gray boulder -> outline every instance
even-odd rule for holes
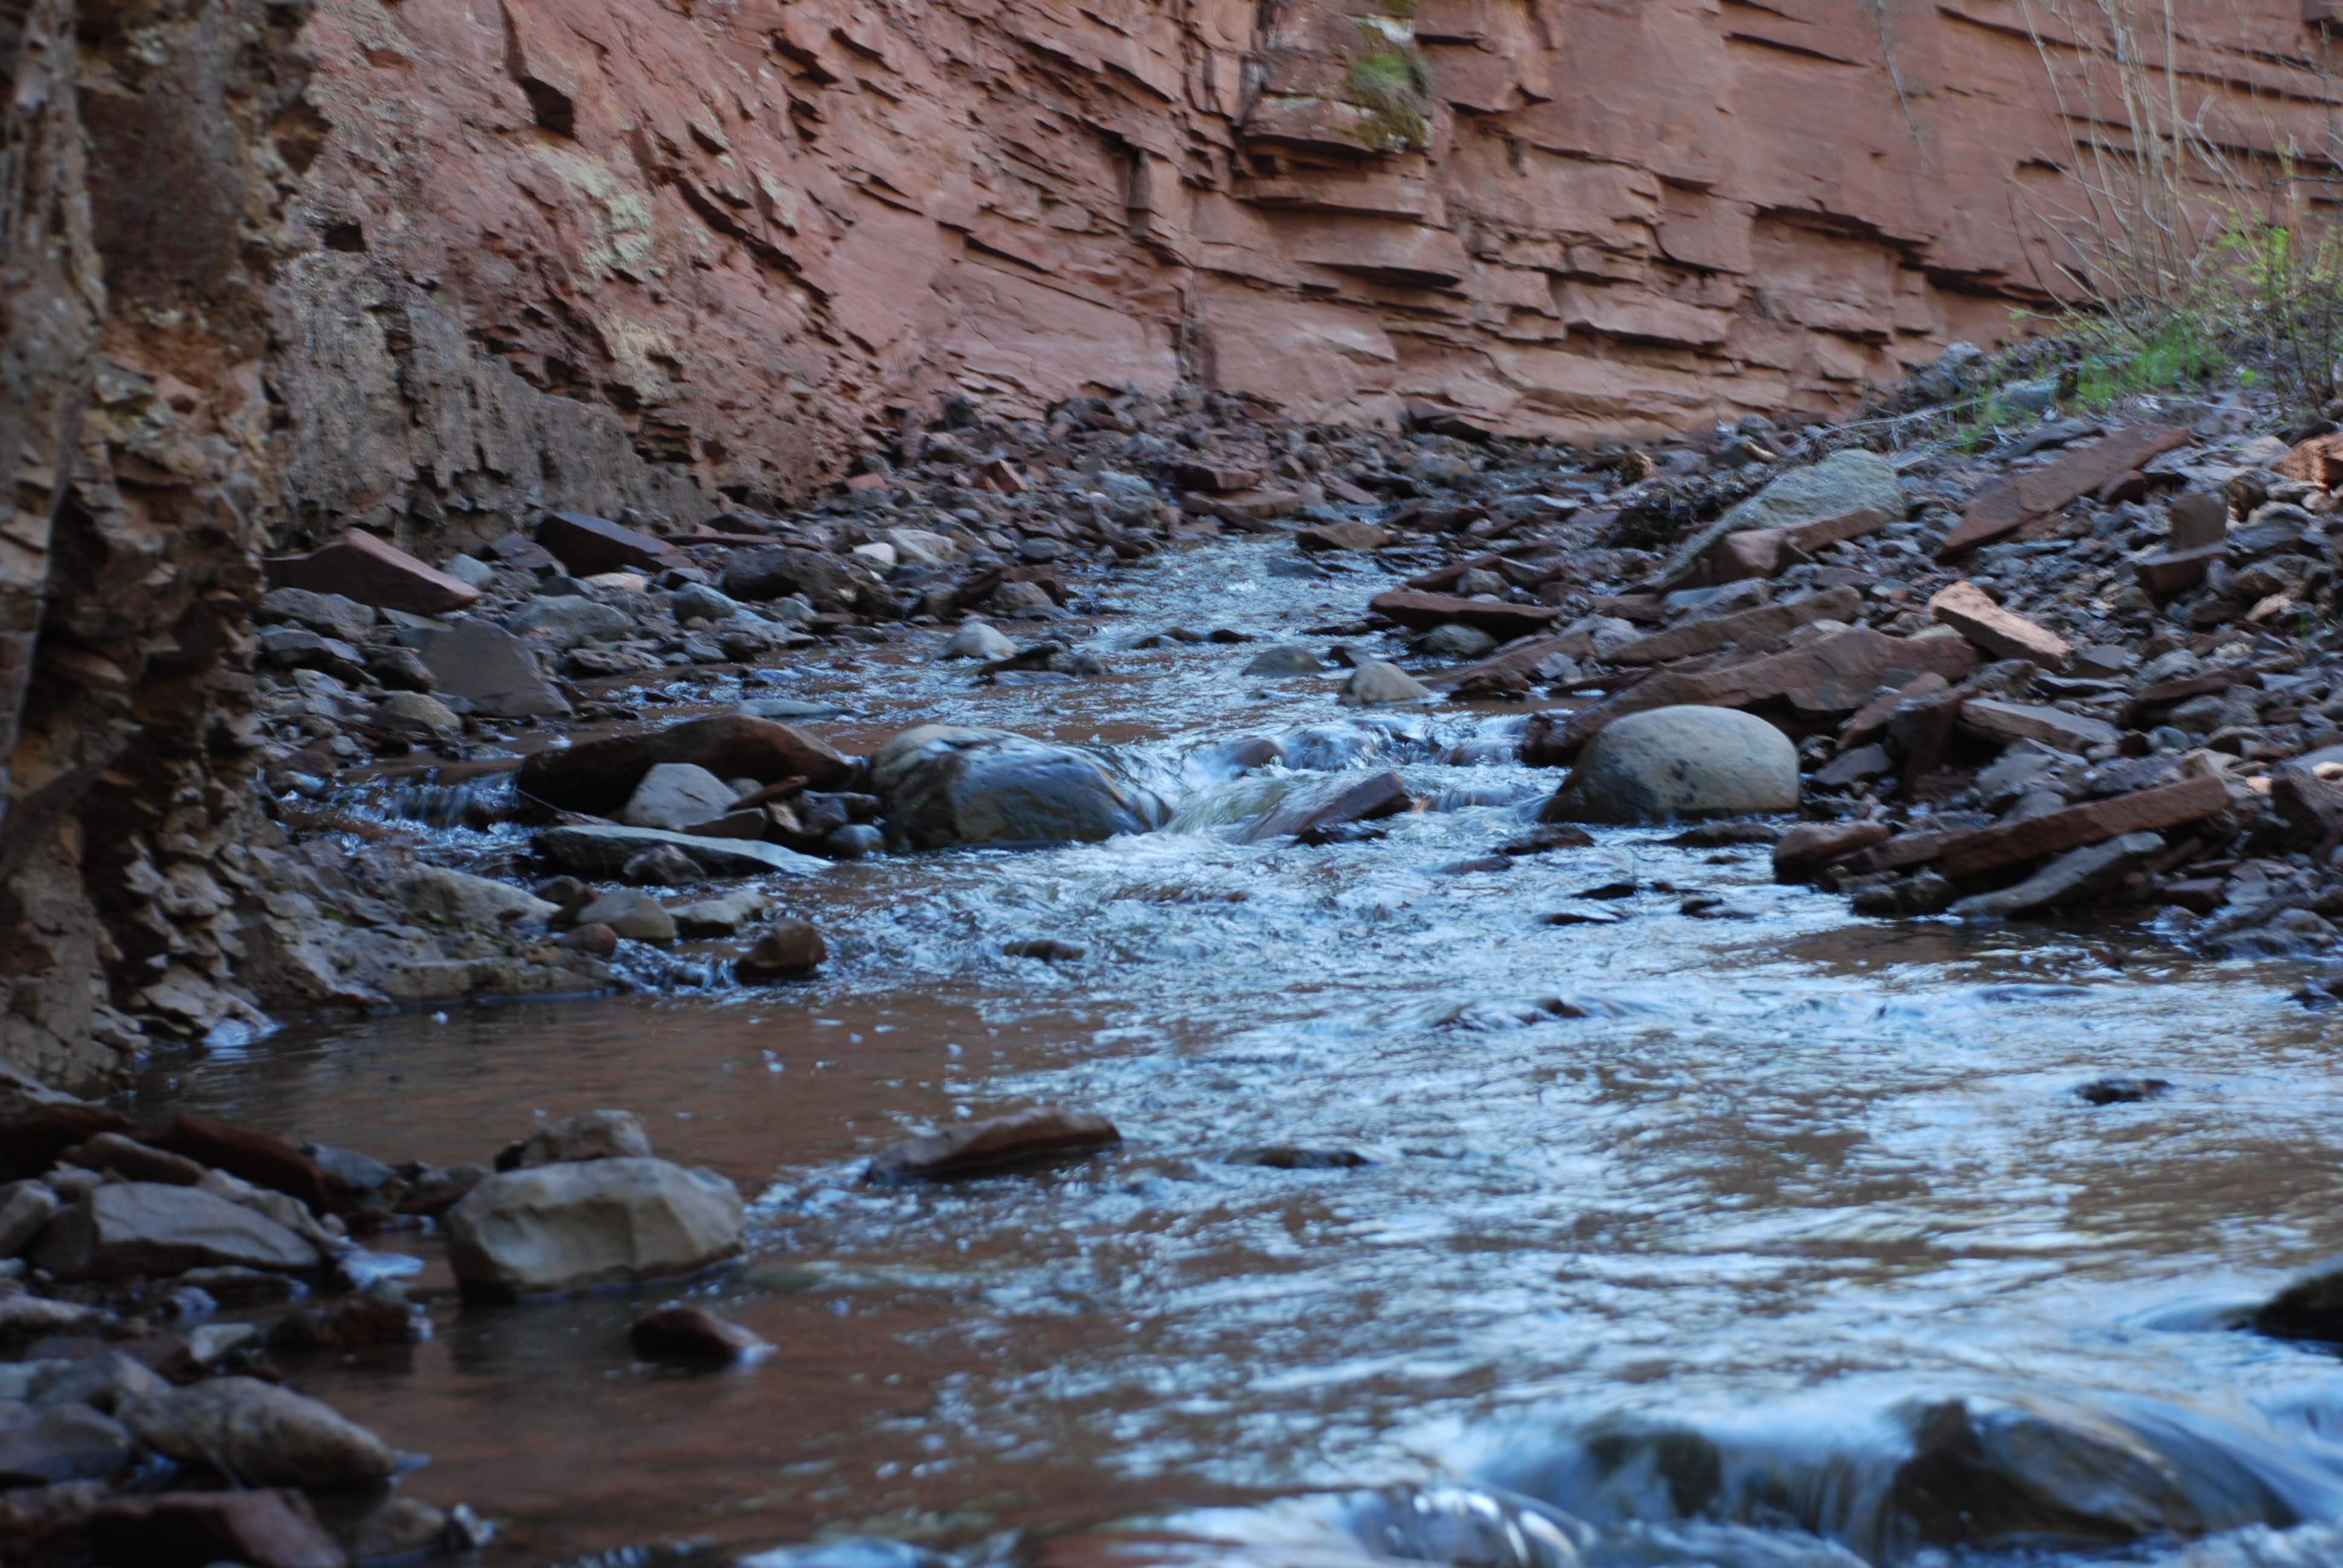
[[[628,826],[680,831],[698,823],[709,821],[729,811],[737,797],[732,789],[709,770],[692,763],[658,763],[648,770],[619,813],[619,820]]]
[[[1418,650],[1430,657],[1468,660],[1483,657],[1498,647],[1496,638],[1480,628],[1460,622],[1450,622],[1436,628],[1423,639]]]
[[[72,1481],[107,1479],[126,1468],[135,1448],[130,1434],[120,1423],[84,1403],[58,1403],[42,1409],[21,1403],[0,1403],[0,1489],[42,1485]]]
[[[522,920],[545,920],[559,911],[558,906],[508,884],[438,867],[422,867],[411,874],[401,888],[409,911],[426,918],[499,930]]]
[[[828,862],[758,840],[707,838],[663,829],[621,826],[558,826],[540,832],[535,841],[539,851],[564,869],[589,878],[619,877],[628,863],[647,851],[670,848],[691,861],[703,875],[712,878],[755,875],[773,871],[801,875],[827,869]]]
[[[1664,580],[1677,577],[1726,534],[1752,528],[1789,528],[1866,508],[1877,510],[1891,522],[1902,521],[1907,508],[1907,500],[1893,465],[1879,455],[1855,447],[1833,453],[1812,465],[1785,473],[1691,537],[1674,551],[1662,575]]]
[[[872,760],[871,788],[885,802],[889,835],[895,843],[920,849],[1102,840],[1119,834],[1145,831],[1161,818],[1161,803],[1119,782],[1098,759],[1079,749],[990,729],[928,725],[904,731],[884,743]]]
[[[58,1203],[53,1190],[38,1181],[23,1181],[0,1186],[0,1258],[12,1258],[31,1242],[56,1212]]]
[[[1258,654],[1245,666],[1242,673],[1247,676],[1277,677],[1319,674],[1325,668],[1316,654],[1308,648],[1298,645],[1284,645],[1269,648]]]
[[[1800,799],[1796,749],[1782,732],[1761,719],[1729,709],[1684,706],[1659,709],[1628,716],[1607,726],[1587,747],[1570,779],[1547,802],[1541,814],[1543,821],[1646,822],[1689,817],[1735,816],[1795,810]]]
[[[1378,706],[1425,700],[1433,695],[1428,689],[1394,665],[1384,661],[1370,661],[1358,666],[1344,684],[1340,701],[1351,706]]]
[[[1016,643],[988,623],[974,618],[962,622],[941,651],[940,658],[951,659],[970,658],[997,660],[1013,656],[1017,650]]]
[[[674,917],[650,895],[629,890],[604,894],[586,905],[576,916],[577,926],[606,925],[622,938],[654,943],[664,943],[675,940],[679,930]]]
[[[596,600],[572,595],[536,597],[505,621],[508,630],[525,636],[540,633],[556,648],[568,648],[588,641],[605,641],[625,638],[633,628],[632,619],[622,610]]]
[[[696,618],[719,622],[736,618],[762,620],[731,598],[714,588],[702,584],[689,584],[674,592],[669,602],[671,611],[679,621]]]
[[[242,1484],[333,1491],[366,1489],[386,1482],[398,1468],[397,1454],[377,1435],[343,1417],[322,1402],[254,1379],[227,1376],[124,1402],[117,1416],[141,1443],[181,1463],[221,1470]]]
[[[262,1214],[201,1188],[128,1181],[97,1186],[57,1214],[43,1233],[33,1255],[37,1265],[65,1278],[121,1279],[144,1274],[167,1274],[204,1266],[236,1266],[295,1272],[317,1270],[323,1261],[317,1248],[293,1231]]]
[[[461,698],[476,714],[511,719],[568,716],[569,705],[548,683],[529,649],[510,632],[484,621],[467,619],[447,626],[413,628],[401,634],[400,640],[413,649],[432,674],[438,696]]]
[[[734,1255],[741,1250],[744,1227],[743,1203],[730,1181],[714,1173],[649,1158],[611,1158],[581,1162],[563,1162],[498,1173],[472,1189],[446,1216],[451,1266],[468,1294],[503,1299],[692,1271]]]

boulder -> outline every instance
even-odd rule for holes
[[[731,788],[711,772],[694,763],[669,762],[650,766],[618,816],[624,825],[680,831],[729,812],[737,798]]]
[[[1586,748],[1570,779],[1541,811],[1545,821],[1646,822],[1685,817],[1734,816],[1795,810],[1800,801],[1797,751],[1785,734],[1765,720],[1735,709],[1677,706],[1632,714],[1605,727]]]
[[[411,629],[401,634],[401,640],[415,651],[433,676],[438,695],[462,699],[474,713],[497,718],[565,717],[571,711],[568,703],[546,678],[531,651],[510,632],[484,621],[468,618],[449,626]]]
[[[59,1212],[44,1231],[33,1253],[37,1265],[67,1279],[125,1279],[145,1274],[167,1274],[196,1267],[223,1265],[298,1272],[315,1271],[324,1261],[316,1248],[296,1232],[253,1211],[200,1188],[129,1181],[98,1186]]]
[[[649,1158],[654,1153],[641,1120],[635,1113],[621,1110],[597,1110],[552,1121],[525,1139],[508,1145],[496,1156],[495,1168],[498,1171],[531,1169],[549,1164],[611,1158]]]
[[[1815,463],[1782,475],[1676,548],[1661,575],[1663,581],[1679,577],[1725,537],[1745,529],[1788,528],[1869,509],[1893,521],[1903,518],[1908,508],[1906,496],[1892,463],[1876,454],[1857,448],[1831,453]]]
[[[755,889],[743,889],[669,908],[679,935],[688,938],[731,936],[763,915],[771,901],[768,894]]]
[[[566,649],[588,641],[607,641],[623,638],[635,629],[631,618],[617,607],[574,595],[551,595],[537,597],[504,620],[507,630],[524,637],[539,638],[555,648]]]
[[[334,1191],[317,1162],[290,1141],[277,1135],[199,1116],[181,1114],[161,1131],[143,1134],[143,1141],[258,1187],[287,1195],[314,1211],[325,1211],[333,1206]]]
[[[670,849],[707,878],[746,876],[775,871],[804,876],[828,869],[825,861],[774,845],[749,839],[709,838],[668,830],[616,826],[561,826],[539,831],[535,840],[538,850],[564,869],[593,879],[624,876],[627,866],[647,853]]]
[[[744,1217],[739,1193],[723,1177],[655,1159],[621,1157],[499,1172],[477,1186],[446,1215],[451,1266],[468,1294],[498,1300],[689,1272],[736,1255],[743,1246]]]
[[[644,1314],[629,1326],[629,1343],[635,1353],[643,1360],[693,1365],[721,1365],[759,1355],[771,1347],[746,1328],[699,1308],[672,1304]]]
[[[28,1180],[0,1186],[0,1259],[13,1258],[29,1245],[54,1216],[59,1205],[55,1192],[45,1183]]]
[[[890,841],[922,849],[968,845],[1014,845],[1099,840],[1151,828],[1161,805],[1120,783],[1099,759],[1082,749],[991,729],[929,725],[901,732],[886,742],[873,758],[870,786],[883,799]]]
[[[1960,918],[1998,918],[2076,901],[2113,884],[2164,849],[2166,841],[2156,833],[2140,830],[2065,852],[2015,886],[1959,900],[1951,905],[1949,913]]]
[[[146,1568],[201,1568],[229,1562],[248,1568],[346,1568],[348,1557],[322,1527],[307,1500],[299,1492],[270,1489],[119,1495],[106,1499],[89,1516],[87,1541],[98,1562],[108,1564],[137,1563]]]
[[[653,896],[628,889],[602,895],[588,903],[575,917],[578,927],[604,925],[620,938],[653,943],[664,943],[675,940],[679,929],[673,917]]]
[[[800,919],[785,919],[775,921],[735,964],[736,977],[746,983],[768,983],[779,980],[800,978],[812,974],[828,957],[826,943],[814,926]]]
[[[558,907],[510,884],[437,867],[423,867],[411,873],[400,890],[410,912],[427,919],[457,922],[500,931],[522,920],[547,920],[558,911]]]
[[[680,562],[679,553],[664,540],[598,517],[576,512],[548,513],[539,524],[536,540],[573,576],[582,578],[608,572],[630,570],[655,571]]]
[[[735,552],[725,563],[720,578],[721,589],[735,598],[756,601],[774,599],[799,593],[818,603],[825,601],[853,608],[868,588],[878,588],[866,566],[850,565],[838,558],[795,547],[777,546]]]
[[[1342,686],[1341,702],[1353,706],[1379,706],[1422,700],[1432,698],[1432,691],[1399,668],[1386,661],[1368,661],[1358,666]]]
[[[366,644],[378,616],[372,607],[337,593],[322,593],[298,588],[279,588],[265,594],[253,618],[260,625],[292,623],[321,636],[354,645]]]
[[[1298,645],[1285,645],[1266,649],[1255,656],[1244,668],[1242,673],[1247,676],[1277,677],[1319,674],[1325,668],[1317,655],[1308,648]]]
[[[467,608],[480,598],[478,588],[433,568],[386,541],[360,530],[351,530],[331,544],[305,554],[267,558],[263,564],[268,588],[302,588],[322,595],[339,595],[362,605],[433,617]]]
[[[659,764],[689,763],[724,779],[749,778],[765,785],[797,777],[815,789],[836,789],[859,779],[859,765],[820,741],[788,725],[745,713],[729,713],[683,721],[662,729],[634,731],[535,753],[524,761],[515,779],[518,791],[563,810],[609,816],[621,809],[649,769]]]
[[[418,690],[393,690],[376,706],[374,720],[386,730],[447,742],[460,737],[462,719],[447,705]]]
[[[1297,777],[1279,799],[1240,834],[1241,842],[1258,842],[1275,838],[1306,834],[1347,823],[1384,818],[1412,810],[1415,803],[1398,774],[1387,771],[1361,779],[1353,778],[1312,779]]]
[[[1478,628],[1459,622],[1450,622],[1436,628],[1423,638],[1418,650],[1429,657],[1470,660],[1482,658],[1494,650],[1497,645],[1495,638]]]
[[[127,1468],[134,1452],[131,1434],[116,1421],[87,1405],[76,1402],[49,1403],[45,1409],[24,1403],[0,1402],[0,1490],[74,1481],[107,1479]]]
[[[1046,1105],[1008,1116],[980,1121],[890,1146],[873,1159],[863,1178],[873,1182],[956,1180],[1088,1155],[1121,1141],[1119,1131],[1106,1117]]]
[[[975,658],[990,661],[1010,658],[1017,652],[1017,644],[988,623],[975,618],[963,621],[945,646],[940,657],[950,659]]]
[[[123,1402],[117,1416],[141,1443],[181,1463],[216,1470],[245,1484],[336,1491],[365,1489],[387,1481],[398,1470],[398,1456],[383,1440],[320,1402],[269,1382],[227,1376]]]
[[[670,611],[679,622],[694,618],[719,622],[741,618],[762,620],[733,599],[713,588],[703,584],[689,584],[674,591],[669,599]]]

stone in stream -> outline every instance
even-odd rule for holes
[[[1356,667],[1342,687],[1341,702],[1353,706],[1380,706],[1425,700],[1433,695],[1429,689],[1396,666],[1386,661],[1367,661]]]
[[[671,849],[689,861],[702,878],[719,878],[778,872],[806,876],[828,869],[828,862],[777,846],[749,839],[707,838],[668,830],[620,826],[560,826],[541,830],[534,840],[539,852],[564,869],[586,877],[608,878],[619,875],[635,858],[653,849]]]
[[[1833,861],[1890,838],[1892,829],[1884,822],[1857,821],[1840,823],[1801,823],[1785,831],[1774,844],[1772,859],[1775,880],[1787,883],[1811,881]]]
[[[1320,674],[1324,668],[1316,654],[1307,648],[1298,645],[1283,645],[1267,649],[1256,655],[1241,672],[1246,676],[1278,677]]]
[[[320,1524],[307,1499],[297,1491],[273,1489],[200,1492],[181,1491],[106,1498],[91,1512],[85,1531],[89,1545],[101,1563],[139,1564],[146,1568],[204,1568],[208,1563],[233,1563],[247,1568],[347,1568],[349,1559]]]
[[[785,919],[775,921],[735,964],[735,976],[744,982],[759,984],[810,976],[828,957],[826,945],[819,931],[810,923],[799,919]]]
[[[1398,774],[1385,771],[1363,779],[1345,778],[1292,779],[1282,797],[1253,820],[1239,836],[1240,841],[1252,843],[1282,837],[1295,837],[1322,832],[1345,824],[1382,819],[1413,810],[1415,803]]]
[[[2142,830],[2065,852],[2015,886],[1961,899],[1950,906],[1949,913],[1961,918],[2005,917],[2078,900],[2116,884],[2127,873],[2165,849],[2165,839],[2156,833]]]
[[[501,1300],[695,1271],[738,1254],[743,1243],[744,1218],[741,1199],[731,1182],[709,1171],[689,1169],[658,1159],[620,1157],[500,1172],[479,1183],[446,1214],[450,1265],[468,1295]]]
[[[872,759],[871,787],[885,803],[888,839],[896,845],[926,850],[968,845],[1027,845],[1097,840],[1148,829],[1159,807],[1123,787],[1095,757],[1079,749],[992,729],[927,725],[901,732],[883,744]]]
[[[851,786],[860,774],[859,765],[820,741],[788,725],[746,713],[730,713],[684,721],[658,729],[637,730],[538,751],[525,759],[516,776],[516,787],[521,793],[563,810],[608,816],[622,809],[650,768],[661,763],[690,763],[722,779],[747,778],[766,785],[798,777],[818,790]]]
[[[287,1140],[267,1132],[195,1115],[180,1114],[160,1131],[143,1134],[141,1140],[259,1187],[292,1197],[314,1211],[326,1212],[333,1209],[337,1194],[316,1161]]]
[[[643,1360],[693,1365],[723,1365],[756,1357],[772,1347],[744,1327],[701,1309],[686,1305],[670,1305],[642,1314],[629,1327],[629,1343],[636,1355]]]
[[[769,895],[753,889],[744,889],[673,907],[669,911],[679,935],[688,938],[731,936],[761,917],[770,906]]]
[[[216,1470],[243,1483],[327,1492],[366,1489],[387,1481],[398,1468],[397,1454],[378,1437],[321,1402],[268,1382],[226,1376],[124,1402],[117,1415],[142,1444],[185,1465]]]
[[[418,867],[401,886],[401,894],[409,910],[416,915],[499,930],[521,921],[545,921],[559,912],[559,905],[534,897],[524,890],[507,883],[437,867]]]
[[[939,655],[942,658],[995,660],[1011,657],[1017,652],[1017,644],[988,623],[971,618],[963,621]]]
[[[0,1402],[0,1490],[83,1480],[106,1480],[126,1470],[134,1455],[132,1434],[116,1422],[83,1402],[50,1403],[44,1408],[22,1402]]]
[[[625,859],[618,873],[619,879],[630,886],[688,886],[709,875],[700,862],[673,845],[661,844],[652,846]]]
[[[567,950],[579,952],[599,959],[608,959],[616,953],[619,935],[612,927],[598,923],[576,926],[560,937],[556,945]]]
[[[628,826],[680,831],[724,815],[732,809],[737,794],[725,781],[703,768],[692,763],[659,763],[649,769],[618,814],[618,821]]]
[[[1733,709],[1676,706],[1632,714],[1608,724],[1585,749],[1569,779],[1542,808],[1543,821],[1651,822],[1683,817],[1747,815],[1795,810],[1799,803],[1798,758],[1788,738],[1765,720]]]
[[[1423,638],[1418,646],[1419,651],[1430,657],[1466,660],[1478,659],[1493,651],[1497,645],[1496,638],[1480,628],[1459,622],[1450,622],[1436,628]]]
[[[200,1188],[124,1181],[98,1186],[59,1212],[44,1231],[33,1253],[38,1266],[68,1279],[126,1279],[144,1274],[167,1274],[206,1265],[235,1265],[292,1272],[310,1272],[323,1264],[317,1250],[299,1234],[261,1214]]]
[[[2116,1104],[2144,1102],[2159,1095],[2172,1087],[2170,1081],[2157,1078],[2107,1077],[2078,1086],[2076,1094],[2087,1103],[2096,1107]]]
[[[498,1172],[530,1169],[555,1163],[612,1158],[650,1158],[654,1152],[640,1118],[634,1113],[621,1110],[597,1110],[553,1121],[524,1139],[510,1143],[498,1152],[494,1164]]]
[[[1046,1105],[1004,1117],[984,1120],[892,1145],[875,1157],[865,1170],[864,1181],[880,1183],[955,1180],[986,1175],[1090,1155],[1121,1141],[1119,1131],[1103,1116]]]
[[[1374,1159],[1352,1148],[1288,1144],[1251,1147],[1229,1155],[1228,1164],[1289,1171],[1354,1169],[1378,1163]]]

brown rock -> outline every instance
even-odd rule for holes
[[[1999,658],[2026,658],[2046,669],[2062,669],[2073,651],[2069,641],[1999,605],[1975,584],[1964,578],[1936,593],[1927,603],[1932,618],[1957,631],[1988,653]]]
[[[682,562],[682,555],[664,540],[598,517],[578,512],[557,511],[547,514],[538,527],[538,542],[574,577],[588,577],[608,572],[628,570],[656,571]]]
[[[767,983],[779,980],[801,978],[811,975],[828,957],[826,944],[813,925],[799,919],[785,919],[775,921],[735,964],[736,977],[747,983]]]
[[[647,1361],[710,1365],[727,1364],[771,1348],[748,1329],[697,1307],[672,1304],[641,1315],[630,1325],[629,1342],[636,1355]]]
[[[1347,823],[1379,819],[1411,811],[1415,804],[1398,774],[1387,771],[1360,780],[1301,779],[1284,797],[1246,829],[1241,841],[1259,842],[1276,838],[1308,834]]]
[[[1751,578],[1769,578],[1796,561],[1808,559],[1831,545],[1869,536],[1881,530],[1889,519],[1878,509],[1866,508],[1792,527],[1743,529],[1724,535],[1682,573],[1682,582],[1719,585]]]
[[[305,1496],[293,1490],[248,1490],[230,1492],[179,1492],[110,1498],[98,1506],[89,1520],[89,1539],[97,1562],[104,1564],[138,1564],[142,1568],[206,1568],[209,1564],[229,1561],[251,1568],[346,1568],[347,1556],[322,1528]]]
[[[1974,499],[1961,523],[1951,531],[1937,551],[1940,558],[1948,557],[2006,536],[2035,519],[2058,510],[2127,471],[2141,467],[2156,456],[2187,443],[2190,434],[2185,429],[2143,424],[2120,429],[2087,447],[2073,449],[2049,467],[2012,476],[1987,488]]]
[[[319,1213],[330,1211],[335,1197],[317,1163],[285,1138],[196,1116],[180,1115],[163,1130],[143,1135],[144,1141],[259,1186],[288,1194]]]
[[[1120,1132],[1109,1120],[1096,1114],[1045,1106],[999,1118],[990,1119],[890,1146],[873,1159],[863,1176],[868,1182],[957,1180],[1091,1154],[1121,1141]]]
[[[1942,844],[1938,854],[1946,875],[1959,880],[2133,832],[2152,832],[2199,820],[2228,808],[2227,785],[2219,778],[2200,778],[2126,795],[2096,800],[2014,823],[1953,835]]]
[[[1841,729],[1837,739],[1842,749],[1850,749],[1868,743],[1886,732],[1891,717],[1902,704],[1948,689],[1949,682],[1941,675],[1930,671],[1891,691],[1883,694],[1856,711]]]
[[[67,1103],[43,1106],[0,1127],[0,1179],[14,1181],[41,1175],[51,1168],[64,1150],[78,1145],[103,1132],[130,1133],[136,1125],[121,1111],[97,1104]]]
[[[2097,746],[2112,745],[2120,739],[2120,730],[2103,720],[2050,707],[1971,698],[1961,706],[1957,720],[1965,729],[2006,743],[2029,739],[2062,751],[2080,753]]]
[[[437,569],[374,535],[353,529],[331,544],[307,554],[273,558],[263,562],[269,588],[297,588],[325,594],[338,594],[366,605],[427,616],[464,609],[479,600],[479,592],[468,584]]]
[[[2136,581],[2146,593],[2161,596],[2181,592],[2203,583],[2211,566],[2221,559],[2227,545],[2217,542],[2195,548],[2160,552],[2138,558],[2132,563]]]
[[[1788,829],[1774,845],[1773,862],[1775,879],[1782,882],[1809,882],[1827,866],[1856,851],[1885,840],[1891,831],[1885,823],[1869,820],[1842,823],[1801,823]]]
[[[1614,649],[1606,661],[1619,665],[1642,665],[1669,661],[1731,646],[1755,651],[1771,650],[1791,631],[1820,620],[1850,620],[1860,615],[1863,595],[1854,587],[1843,587],[1731,614],[1691,620]]]
[[[689,763],[722,779],[749,778],[766,783],[797,777],[822,789],[837,789],[860,777],[857,765],[822,742],[789,726],[744,714],[720,714],[675,724],[660,729],[635,731],[538,752],[524,760],[515,779],[518,791],[560,809],[608,816],[621,809],[649,768],[660,763]]]
[[[1560,611],[1548,607],[1475,599],[1458,596],[1402,589],[1383,593],[1370,601],[1370,609],[1412,629],[1427,630],[1455,621],[1473,626],[1503,640],[1541,631],[1553,624]]]
[[[2201,492],[2181,496],[2174,500],[2168,511],[2169,526],[2167,551],[2184,553],[2225,544],[2228,527],[2228,508],[2224,498]]]
[[[1294,537],[1296,547],[1308,551],[1370,551],[1383,548],[1390,540],[1387,531],[1372,524],[1353,521],[1319,524],[1298,530]]]
[[[2278,464],[2276,469],[2283,477],[2313,482],[2331,489],[2343,481],[2343,432],[2309,438],[2296,445]]]
[[[1191,459],[1175,464],[1171,470],[1173,481],[1182,490],[1225,493],[1243,490],[1258,484],[1263,477],[1259,467]]]
[[[608,959],[616,953],[618,938],[614,929],[601,921],[578,926],[560,938],[556,945],[565,950],[585,953],[594,958]]]

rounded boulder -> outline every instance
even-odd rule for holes
[[[1546,803],[1542,820],[1626,823],[1663,821],[1681,818],[1740,816],[1795,810],[1800,801],[1797,751],[1785,734],[1765,720],[1735,709],[1684,705],[1626,716],[1604,729],[1583,752],[1570,779]]]

